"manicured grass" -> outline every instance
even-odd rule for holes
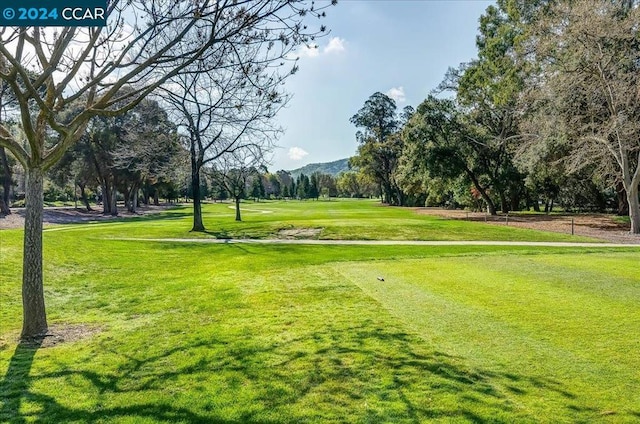
[[[495,246],[329,246],[189,244],[113,240],[119,237],[189,236],[187,210],[174,210],[152,219],[91,225],[54,227],[45,233],[45,287],[50,324],[87,324],[101,331],[89,338],[38,350],[15,344],[21,324],[20,275],[21,231],[0,231],[0,422],[238,423],[359,422],[631,422],[640,420],[640,360],[637,354],[640,337],[640,277],[637,271],[640,249],[499,247]],[[341,219],[358,223],[368,237],[406,234],[397,225],[414,225],[419,237],[445,239],[450,228],[429,217],[411,215],[409,211],[381,208],[370,203],[341,202],[314,211],[301,203],[247,205],[256,209],[281,208],[271,214],[245,213],[246,223],[235,224],[226,204],[208,206],[205,221],[212,231],[243,232],[248,236],[267,237],[282,224],[329,228],[356,236],[353,226],[338,226]],[[495,227],[460,222],[460,233],[449,237],[480,237],[484,228],[490,238],[511,233],[492,232]]]
[[[131,221],[122,222],[119,226],[104,227],[104,223],[94,224],[102,227],[101,234],[119,236],[124,233],[131,237],[156,238],[189,238],[193,237],[238,238],[272,238],[279,230],[297,228],[313,228],[321,230],[315,238],[326,239],[405,240],[493,240],[518,241],[595,241],[586,237],[503,226],[457,220],[450,220],[416,213],[415,209],[386,207],[373,200],[350,200],[342,199],[327,201],[281,201],[245,202],[242,206],[243,222],[235,222],[233,206],[228,203],[208,204],[204,206],[203,219],[208,231],[204,233],[189,233],[193,219],[191,205],[181,206],[161,215],[161,220],[156,216],[144,217]],[[66,226],[69,231],[75,226]]]

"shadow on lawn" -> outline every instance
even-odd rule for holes
[[[182,219],[189,216],[192,216],[192,212],[187,207],[178,205],[151,210],[147,210],[141,209],[141,212],[133,214],[124,209],[117,217],[109,214],[104,214],[98,210],[94,210],[90,212],[80,209],[58,208],[60,209],[45,209],[44,214],[44,222],[49,224],[70,225],[75,225],[83,223],[111,223],[134,222],[148,222],[153,221]],[[22,208],[15,211],[16,214],[24,218],[26,211]]]
[[[64,371],[31,377],[30,372],[39,344],[18,345],[12,357],[6,374],[0,382],[0,422],[17,423],[25,423],[34,419],[57,423],[68,422],[91,422],[121,418],[145,418],[170,423],[177,422],[200,423],[230,423],[251,421],[230,421],[212,418],[184,408],[177,408],[165,403],[138,404],[104,409],[98,408],[84,409],[67,406],[58,401],[55,397],[30,391],[31,383],[39,379],[66,377],[83,377],[88,381],[101,393],[117,393],[123,391],[118,388],[120,379],[108,375],[87,371]],[[150,358],[146,361],[132,361],[133,368],[138,369],[149,362],[154,362],[183,349],[176,348],[160,356]],[[22,413],[20,409],[23,403],[37,405],[36,412]],[[172,373],[163,373],[156,376],[160,379],[170,378]]]
[[[19,343],[9,363],[6,374],[0,382],[0,421],[5,422],[4,420],[17,423],[26,422],[25,418],[19,415],[20,407],[24,397],[25,400],[29,398],[30,377],[29,376],[34,357],[41,343],[36,342],[28,344]]]
[[[171,343],[174,347],[153,355],[143,352],[117,352],[106,346],[99,347],[123,359],[117,367],[101,373],[88,370],[81,362],[61,371],[31,375],[31,369],[38,347],[18,345],[0,384],[0,422],[22,423],[32,420],[50,422],[85,422],[146,419],[159,422],[214,423],[253,423],[351,421],[362,422],[423,422],[429,418],[480,423],[535,422],[546,417],[526,415],[528,408],[519,406],[519,397],[533,391],[550,400],[559,401],[566,409],[559,415],[578,421],[597,419],[600,411],[585,406],[558,381],[546,378],[534,378],[522,374],[502,373],[466,368],[463,359],[437,352],[423,353],[415,350],[417,339],[409,334],[377,327],[368,321],[361,325],[337,328],[327,325],[291,340],[262,342],[251,336],[226,342],[213,338]],[[56,397],[31,388],[39,380],[49,380],[58,385],[67,384],[71,389],[97,393],[94,406],[72,406]],[[178,381],[189,380],[186,396],[199,398],[177,406],[167,387],[183,388]],[[167,366],[186,356],[189,362],[179,366]],[[230,408],[237,411],[232,419],[224,415]],[[215,394],[231,393],[227,399],[217,399]],[[24,404],[28,404],[29,413],[20,412]],[[640,413],[631,412],[628,418],[636,418]]]

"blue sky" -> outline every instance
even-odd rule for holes
[[[280,138],[269,170],[294,169],[309,163],[332,161],[354,155],[357,147],[355,136],[356,129],[348,120],[359,110],[370,95],[377,91],[395,95],[399,109],[407,105],[417,106],[441,81],[448,67],[470,60],[476,56],[475,40],[480,16],[493,1],[471,0],[339,0],[338,5],[327,10],[328,17],[323,20],[331,33],[318,41],[318,50],[300,50],[299,71],[287,81],[286,90],[294,95],[287,107],[277,117],[278,124],[286,130]]]

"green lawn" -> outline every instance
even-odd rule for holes
[[[640,422],[640,277],[638,271],[639,249],[448,246],[328,246],[197,244],[113,240],[119,237],[190,237],[188,209],[177,209],[158,216],[127,222],[52,227],[45,234],[45,287],[50,325],[86,324],[97,331],[94,336],[49,348],[33,349],[15,344],[21,325],[20,277],[21,231],[0,231],[0,422],[239,423],[360,422],[414,423],[419,422]],[[450,222],[365,202],[291,202],[251,204],[246,207],[274,212],[245,212],[246,223],[235,223],[228,205],[207,205],[204,222],[213,233],[264,238],[285,226],[325,228],[319,237],[356,238],[361,228],[362,238],[465,239],[549,240],[560,236],[464,222]]]
[[[234,208],[230,203],[206,204],[204,210],[203,217],[208,233],[190,233],[192,221],[192,205],[181,206],[158,216],[142,217],[106,227],[104,223],[97,223],[103,236],[121,237],[124,232],[130,237],[151,238],[188,238],[192,237],[235,238],[269,238],[282,229],[303,228],[321,229],[317,238],[325,239],[404,240],[494,240],[517,241],[595,241],[585,237],[547,232],[458,220],[450,220],[416,213],[414,209],[385,207],[372,200],[342,200],[325,201],[278,201],[248,202],[242,204],[243,223],[233,221]],[[74,225],[64,227],[71,231]]]

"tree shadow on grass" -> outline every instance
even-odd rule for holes
[[[234,235],[229,232],[225,230],[212,231],[210,230],[206,230],[203,232],[217,239],[229,240],[235,238],[232,236]]]
[[[18,423],[26,422],[25,418],[20,416],[20,406],[25,395],[29,393],[30,379],[29,375],[34,358],[37,351],[41,344],[41,342],[23,343],[18,344],[10,361],[4,378],[0,383],[0,421],[5,420]]]
[[[194,423],[251,423],[351,421],[362,422],[421,422],[434,419],[481,423],[536,422],[543,418],[517,406],[528,395],[543,396],[565,406],[560,416],[583,422],[598,416],[598,410],[586,406],[560,382],[550,378],[531,377],[525,373],[504,373],[467,367],[464,359],[439,352],[422,350],[416,336],[378,326],[369,321],[347,325],[321,324],[288,340],[261,338],[257,334],[221,339],[176,335],[166,349],[151,348],[147,351],[123,351],[119,344],[100,342],[99,350],[118,358],[118,365],[99,372],[89,365],[90,358],[63,365],[59,371],[32,374],[31,370],[38,346],[18,345],[11,359],[5,376],[0,382],[0,422],[23,423],[31,420],[49,422],[91,422],[123,419]],[[185,389],[188,397],[212,397],[216,402],[175,402],[166,387],[181,389],[184,381],[189,382]],[[95,405],[70,405],[60,396],[78,390],[93,394]],[[53,395],[41,384],[35,389],[33,384],[50,381],[63,387]],[[230,400],[215,399],[216,393],[230,393]],[[228,414],[230,404],[236,412],[232,415]],[[639,413],[631,413],[630,418],[638,417]]]
[[[104,214],[97,210],[91,212],[87,212],[79,209],[45,209],[44,214],[44,221],[49,224],[68,225],[103,223],[142,222],[183,219],[185,217],[192,216],[192,212],[187,208],[183,206],[176,206],[162,210],[153,211],[145,213],[133,214],[127,212],[117,216],[113,216],[108,214]],[[24,218],[25,214],[25,209],[19,209],[15,213]]]
[[[21,344],[17,346],[3,380],[0,380],[0,422],[15,423],[25,423],[32,420],[57,423],[68,422],[84,422],[88,423],[104,420],[108,421],[120,418],[147,419],[169,423],[179,422],[196,423],[230,423],[255,422],[250,415],[244,416],[237,420],[226,420],[204,415],[190,409],[160,402],[136,404],[106,408],[76,408],[65,405],[56,397],[31,390],[32,383],[40,379],[59,378],[74,378],[81,377],[92,384],[99,393],[126,393],[127,391],[119,388],[120,379],[113,375],[98,373],[86,370],[76,371],[68,370],[34,376],[30,375],[33,362],[41,343]],[[135,370],[178,352],[183,351],[185,347],[176,347],[160,355],[151,357],[141,362],[131,357],[129,365]],[[20,407],[25,403],[39,406],[32,412],[23,412]],[[162,372],[155,377],[159,382],[172,377],[172,372]]]

